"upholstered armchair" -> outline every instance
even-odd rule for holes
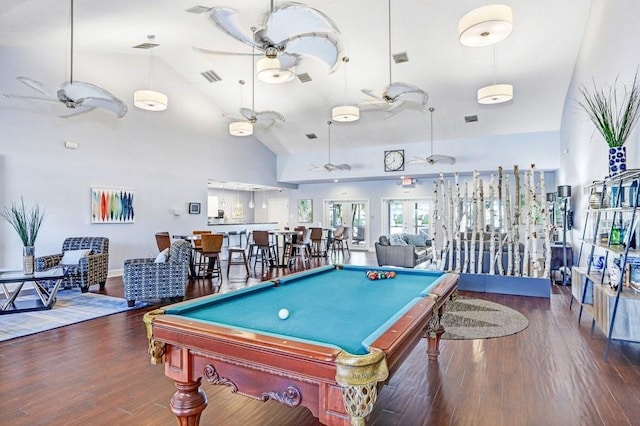
[[[82,293],[87,292],[91,285],[98,284],[102,290],[105,285],[108,273],[109,245],[109,239],[105,237],[71,237],[64,240],[61,253],[35,258],[35,271],[43,271],[51,268],[64,266],[65,274],[62,285],[65,289],[80,287]],[[65,263],[72,258],[71,263]]]
[[[177,240],[172,243],[165,260],[164,251],[155,259],[151,258],[133,259],[125,260],[123,276],[124,294],[129,306],[134,306],[136,300],[142,300],[168,298],[179,301],[184,298],[189,269],[192,246],[184,240]]]

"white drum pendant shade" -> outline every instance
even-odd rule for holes
[[[276,84],[285,83],[291,81],[295,78],[294,72],[290,69],[286,69],[282,70],[280,61],[276,58],[271,59],[266,57],[257,61],[257,75],[259,80],[267,83]]]
[[[460,20],[458,26],[459,40],[461,44],[470,47],[480,47],[492,45],[501,41],[510,35],[513,29],[513,14],[510,6],[496,4],[481,7],[473,10],[464,15]]]
[[[358,107],[354,106],[346,105],[341,106],[337,106],[332,109],[332,120],[340,122],[350,122],[357,121],[360,117],[360,111]]]
[[[252,123],[248,122],[233,122],[229,124],[229,133],[234,136],[249,136],[253,134],[253,127]]]
[[[139,90],[134,92],[134,105],[141,109],[152,111],[162,111],[167,109],[168,103],[168,97],[165,95],[163,93],[151,90]]]
[[[477,91],[477,99],[478,103],[483,104],[496,104],[505,102],[509,101],[513,99],[513,86],[510,84],[497,84],[483,87]]]

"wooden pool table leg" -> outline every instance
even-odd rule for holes
[[[199,425],[200,418],[202,411],[207,407],[207,399],[205,394],[200,389],[201,377],[195,382],[189,382],[185,383],[176,381],[175,383],[177,390],[171,400],[170,406],[172,413],[177,417],[179,426],[195,426]]]
[[[427,351],[428,357],[430,361],[437,361],[438,357],[440,353],[439,349],[439,345],[440,339],[445,330],[443,325],[441,324],[440,319],[444,311],[444,306],[443,304],[433,316],[428,324],[426,332],[428,341]]]

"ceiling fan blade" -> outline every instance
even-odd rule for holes
[[[383,98],[383,95],[381,91],[378,91],[370,89],[361,89],[361,93],[362,92],[367,95],[381,101],[385,102]]]
[[[411,165],[412,164],[418,164],[425,165],[430,164],[428,158],[429,157],[424,158],[418,157],[417,156],[413,159],[408,161],[407,164]]]
[[[61,118],[68,118],[87,113],[94,110],[96,108],[94,107],[84,107],[80,106],[73,109],[73,112],[64,115],[60,115]]]
[[[84,98],[77,101],[82,107],[88,107],[92,109],[99,108],[106,109],[116,114],[117,118],[121,118],[127,113],[127,106],[123,102],[116,98],[109,99],[105,98],[96,97],[94,98],[90,97],[88,98]]]
[[[438,163],[439,164],[455,164],[455,158],[450,156],[434,154],[426,158],[429,162],[430,160],[430,164]]]
[[[351,166],[347,164],[338,164],[340,165],[335,165],[335,168],[339,170],[348,171],[352,170],[351,169]]]
[[[208,54],[223,55],[228,55],[239,56],[237,55],[246,56],[264,56],[264,53],[260,52],[261,53],[241,52],[233,52],[221,51],[213,49],[202,47],[197,46],[193,46],[192,49],[197,52],[202,53]]]
[[[283,52],[278,55],[278,59],[280,62],[281,66],[281,70],[284,70],[289,69],[297,65],[300,59],[298,55],[290,53],[284,52]]]
[[[44,89],[44,85],[40,82],[23,76],[19,76],[18,75],[17,80],[40,93],[53,99],[52,95],[49,93]]]
[[[245,107],[239,109],[240,113],[245,119],[249,120],[253,120],[256,114],[256,112],[249,108],[243,108]]]
[[[325,167],[323,166],[314,165],[312,164],[310,168],[307,170],[312,171],[326,171]]]
[[[285,122],[285,117],[281,113],[274,111],[269,111],[271,110],[267,111],[256,112],[256,117],[258,121],[269,120],[273,121],[278,120],[284,122]]]
[[[222,117],[231,119],[234,121],[243,121],[247,118],[239,116],[225,113],[222,113],[221,115]]]
[[[54,103],[60,102],[58,99],[54,98],[48,98],[33,96],[16,95],[8,94],[2,94],[1,96],[2,98],[11,99],[16,99],[35,100],[39,101],[56,102]]]
[[[232,37],[250,46],[258,48],[262,47],[255,42],[251,33],[246,33],[241,27],[238,17],[238,12],[232,9],[221,7],[213,7],[210,13],[210,16],[214,23],[223,31]]]
[[[295,54],[312,58],[326,65],[332,73],[341,62],[340,59],[342,56],[342,48],[337,38],[328,33],[306,33],[304,34],[296,35],[284,41],[286,46],[285,51],[291,54]]]
[[[283,3],[268,14],[267,18],[265,22],[266,28],[266,35],[277,44],[282,42],[295,35],[314,32],[315,33],[340,33],[337,27],[328,16],[318,10],[299,3]]]

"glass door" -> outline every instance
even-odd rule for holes
[[[366,250],[369,245],[369,225],[368,220],[369,202],[366,200],[327,200],[325,203],[325,216],[330,228],[334,229],[339,226],[349,227],[350,231],[349,248],[356,250]]]
[[[411,200],[400,200],[386,200],[386,214],[387,218],[386,222],[387,234],[401,233],[420,234],[431,236],[430,228],[431,224],[430,209],[431,202],[425,199]]]

